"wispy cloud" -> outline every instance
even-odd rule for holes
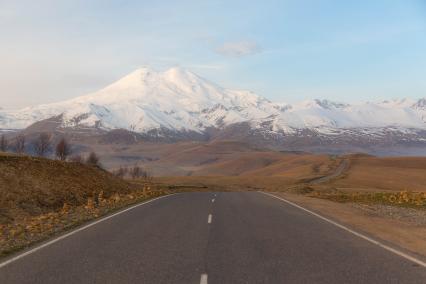
[[[225,68],[225,65],[221,64],[193,64],[188,66],[191,68],[200,69],[207,69],[216,70],[220,70]]]
[[[258,53],[262,51],[262,49],[259,44],[253,41],[240,41],[236,42],[226,42],[220,46],[216,48],[216,52],[222,55],[232,57],[240,57],[254,54]]]

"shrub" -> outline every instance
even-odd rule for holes
[[[86,160],[86,164],[98,167],[102,166],[100,164],[98,155],[94,152],[91,152],[87,158]]]
[[[56,147],[56,156],[59,160],[64,161],[68,158],[67,157],[71,154],[71,147],[68,143],[65,138],[62,138],[59,142]]]
[[[49,151],[51,144],[51,135],[47,133],[41,133],[37,139],[33,142],[33,146],[35,151],[38,156],[42,157]]]

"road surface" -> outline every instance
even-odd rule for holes
[[[426,283],[426,269],[421,266],[367,241],[287,203],[257,192],[235,192],[231,193],[185,193],[168,196],[137,207],[99,223],[16,260],[0,268],[0,283],[170,283],[222,283],[384,283]]]
[[[345,160],[342,161],[332,174],[311,180],[309,183],[312,184],[317,184],[327,182],[330,180],[340,176],[341,175],[348,169],[349,165],[349,161],[345,159]]]

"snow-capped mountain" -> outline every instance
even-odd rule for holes
[[[426,97],[417,101],[408,99],[352,104],[338,103],[325,100],[313,100],[292,104],[272,102],[251,92],[225,89],[187,70],[179,68],[172,68],[163,72],[157,72],[149,68],[141,68],[97,92],[62,102],[29,107],[15,111],[0,109],[0,129],[23,129],[36,122],[54,117],[60,117],[60,126],[64,128],[94,128],[103,130],[124,129],[139,133],[145,133],[160,129],[170,132],[186,132],[203,133],[209,129],[224,129],[231,126],[241,124],[247,125],[251,131],[261,135],[281,138],[287,135],[300,135],[307,132],[322,136],[351,134],[364,135],[388,135],[389,131],[412,135],[420,140],[426,140]]]
[[[0,111],[0,128],[8,128],[17,129],[24,128],[35,122],[55,116],[63,115],[63,127],[73,127],[78,126],[108,129],[122,128],[138,132],[142,132],[162,127],[176,131],[202,131],[208,127],[217,127],[234,123],[266,117],[274,111],[273,104],[267,100],[248,91],[236,91],[224,89],[188,71],[178,68],[173,68],[163,72],[156,72],[148,68],[142,68],[135,71],[116,82],[97,92],[67,101],[25,108],[17,111]]]

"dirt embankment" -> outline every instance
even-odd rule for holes
[[[27,246],[35,242],[43,240],[51,236],[118,209],[154,196],[165,194],[166,192],[143,182],[133,183],[117,178],[108,172],[96,167],[84,165],[79,163],[65,162],[33,157],[0,154],[0,256],[6,255],[16,250]]]
[[[5,223],[10,222],[19,217],[33,216],[59,209],[66,203],[71,206],[78,206],[86,203],[88,198],[98,195],[101,191],[106,198],[117,192],[130,192],[132,189],[132,185],[125,181],[114,177],[108,172],[98,168],[77,163],[59,161],[25,156],[7,155],[0,155],[0,223]]]

